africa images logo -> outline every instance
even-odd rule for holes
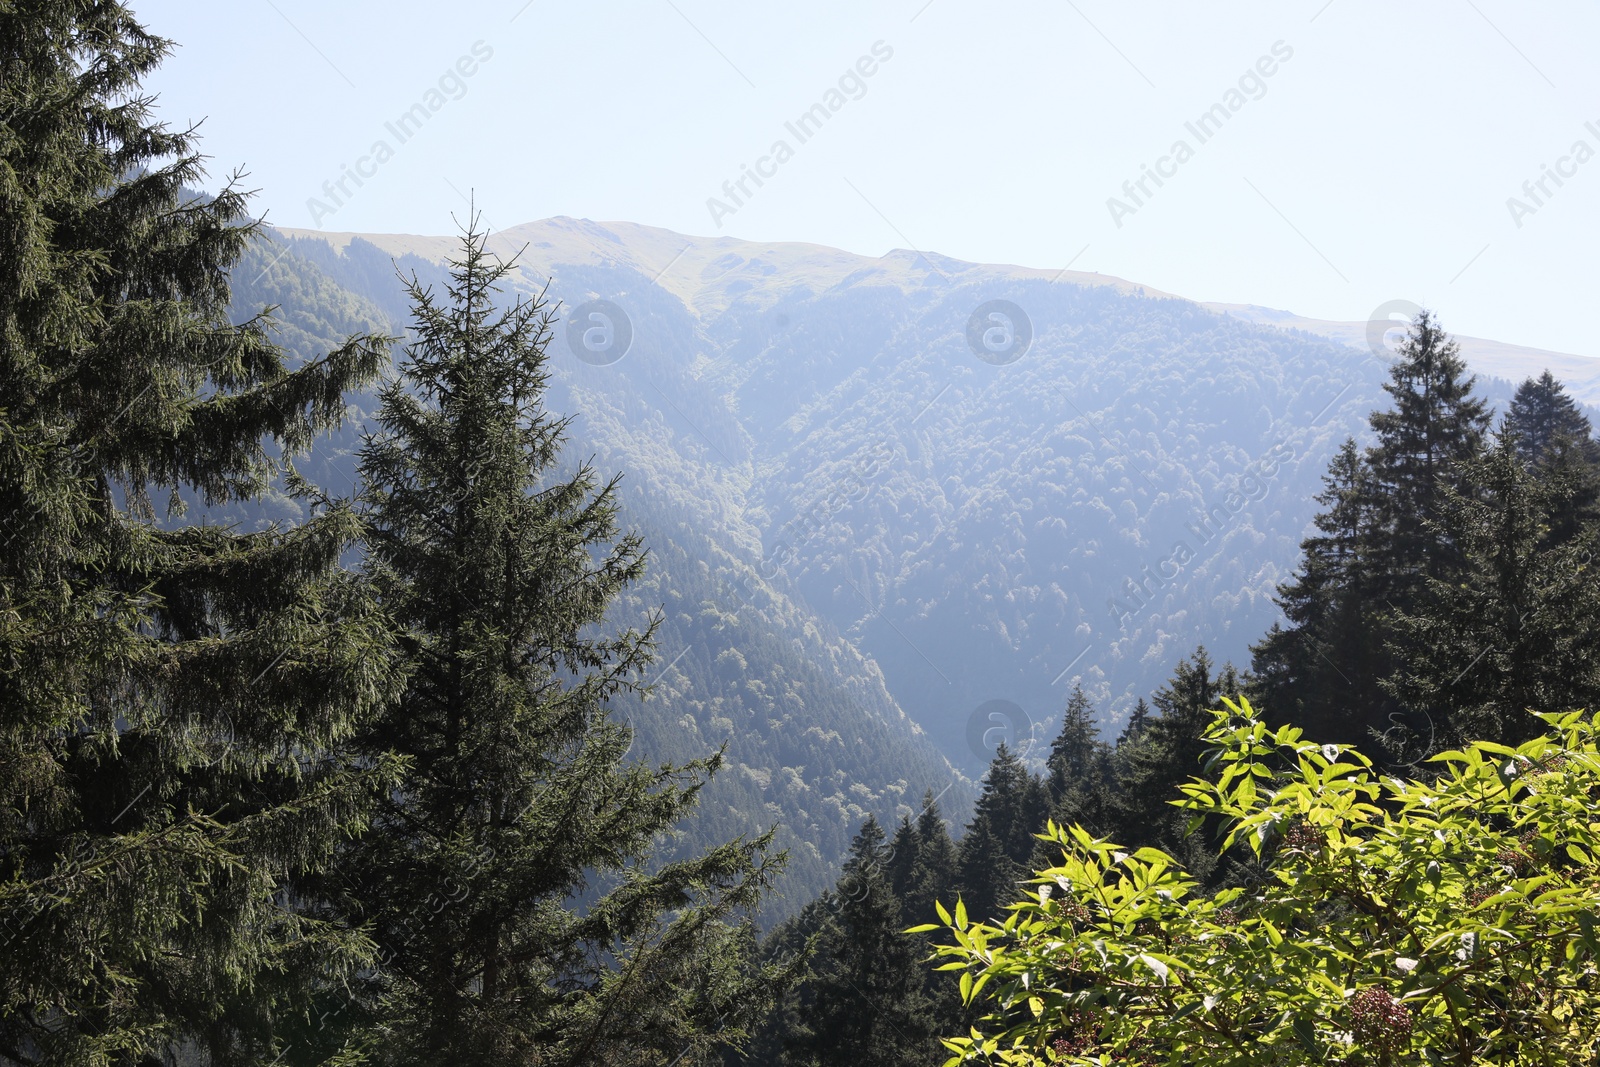
[[[633,330],[630,318],[620,306],[609,300],[594,299],[576,307],[567,322],[566,332],[569,348],[580,361],[595,366],[609,366],[618,362],[629,352],[633,338]]]
[[[1015,702],[1005,699],[990,699],[980,705],[969,715],[966,732],[966,741],[969,752],[979,760],[992,760],[1002,743],[1018,758],[1027,758],[1034,743],[1034,724],[1032,718]]]
[[[773,140],[768,153],[758,157],[752,164],[741,164],[740,176],[724,181],[721,197],[713,196],[707,199],[707,207],[713,222],[720,231],[725,217],[737,213],[767,181],[777,176],[780,167],[796,155],[796,145],[803,145],[821,132],[823,126],[851,100],[861,100],[868,92],[868,81],[894,54],[894,49],[881,39],[870,47],[870,55],[861,55],[854,65],[845,69],[833,85],[823,93],[821,99],[783,126],[795,144],[782,137]]]
[[[397,146],[404,144],[421,131],[423,125],[451,101],[463,98],[468,90],[468,81],[494,54],[492,47],[480,39],[472,44],[469,55],[461,55],[454,65],[445,69],[433,85],[423,93],[422,97],[384,126],[394,143],[383,137],[374,140],[367,153],[357,158],[353,167],[349,164],[342,165],[340,177],[323,182],[322,190],[327,200],[310,196],[305,203],[313,226],[320,226],[323,218],[334,214],[354,196],[351,183],[358,189],[377,175],[379,166],[394,158]]]
[[[1033,327],[1030,319],[1020,306],[1008,300],[996,299],[982,304],[972,312],[966,326],[966,338],[969,349],[982,361],[995,366],[1005,366],[1016,362],[1026,353],[1033,339]]]

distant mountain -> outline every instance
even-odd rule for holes
[[[1519,382],[1528,377],[1537,377],[1546,368],[1562,381],[1570,395],[1592,407],[1600,404],[1600,359],[1537,349],[1462,335],[1455,335],[1463,356],[1476,374]],[[1201,306],[1249,321],[1323,336],[1358,349],[1369,349],[1380,341],[1386,327],[1369,322],[1337,322],[1300,317],[1290,312],[1250,305],[1207,303]],[[1407,302],[1396,301],[1385,308],[1396,313],[1396,324]]]
[[[798,850],[791,896],[818,889],[866,810],[891,817],[932,788],[949,815],[964,816],[975,777],[1000,739],[1041,758],[1075,679],[1096,698],[1108,732],[1198,644],[1237,664],[1279,614],[1270,597],[1295,566],[1329,456],[1385,399],[1386,362],[1368,349],[1365,324],[1320,324],[1263,309],[1208,307],[1100,274],[973,264],[904,249],[874,259],[818,246],[690,237],[640,225],[555,218],[501,232],[490,248],[521,257],[523,285],[561,300],[550,403],[573,415],[571,451],[624,474],[628,517],[654,545],[658,568],[628,610],[666,606],[658,696],[633,711],[648,755],[677,758],[729,739],[733,769],[709,800],[705,819],[721,832],[782,821]],[[391,262],[435,280],[454,238],[287,231],[270,277],[311,273],[398,332],[403,314]],[[1592,361],[1475,343],[1463,346],[1486,378],[1483,392],[1502,405],[1517,379],[1545,368],[1587,383]]]
[[[622,701],[617,710],[636,727],[634,756],[659,761],[687,761],[727,745],[727,760],[674,849],[688,851],[776,825],[791,858],[765,919],[782,919],[832,884],[851,838],[869,811],[886,821],[921,810],[923,793],[932,792],[950,817],[963,821],[973,800],[972,782],[957,772],[889,695],[879,668],[821,618],[766,584],[745,560],[736,528],[720,517],[715,493],[684,492],[695,483],[696,459],[676,457],[670,434],[643,435],[637,453],[617,447],[630,433],[630,414],[603,395],[586,396],[568,448],[569,464],[594,454],[600,471],[625,473],[623,525],[642,533],[652,553],[648,576],[613,611],[613,622],[642,624],[650,614],[660,612],[659,660],[643,680],[655,687],[648,701]],[[359,239],[337,253],[324,244],[293,241],[255,247],[234,273],[234,306],[240,317],[276,304],[280,341],[295,359],[314,358],[353,333],[403,334],[409,312],[394,274],[399,268],[437,286],[446,279],[439,263],[410,256],[394,257]],[[323,441],[298,467],[311,481],[337,496],[351,492],[360,433],[376,404],[370,395],[353,395],[351,427]],[[209,519],[253,526],[302,518],[303,503],[279,494],[252,508],[212,509]],[[572,390],[558,386],[551,395],[557,411],[578,411]]]

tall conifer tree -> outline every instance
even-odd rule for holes
[[[1564,441],[1575,448],[1588,463],[1600,463],[1600,443],[1593,439],[1593,427],[1560,382],[1546,369],[1538,379],[1530,377],[1519,386],[1506,414],[1506,426],[1515,436],[1517,454],[1530,466],[1544,462],[1556,446]]]
[[[1290,721],[1329,740],[1363,744],[1374,732],[1391,739],[1416,736],[1417,729],[1386,684],[1398,669],[1392,637],[1396,618],[1418,611],[1434,582],[1455,580],[1467,567],[1461,548],[1446,532],[1444,505],[1463,485],[1465,465],[1481,454],[1490,417],[1455,344],[1426,310],[1415,318],[1385,387],[1395,405],[1368,418],[1378,441],[1361,456],[1348,442],[1331,465],[1317,520],[1319,535],[1304,540],[1301,572],[1279,592],[1290,626],[1275,628],[1253,651],[1257,689],[1269,717]]]
[[[361,451],[370,579],[399,626],[411,671],[405,693],[360,740],[374,758],[394,751],[411,769],[381,807],[373,832],[347,851],[344,867],[352,912],[371,925],[386,962],[372,975],[373,1055],[380,1064],[569,1064],[662,1062],[700,1054],[745,1032],[765,991],[766,971],[745,969],[750,931],[743,925],[770,882],[769,838],[739,840],[679,863],[652,864],[652,845],[687,815],[721,755],[680,767],[627,763],[630,729],[607,714],[610,698],[637,685],[651,654],[650,632],[610,626],[606,612],[643,571],[646,556],[636,536],[617,536],[616,479],[601,485],[586,464],[567,477],[555,472],[566,425],[543,407],[553,312],[537,297],[497,311],[499,286],[513,266],[485,252],[486,235],[469,226],[445,294],[409,282],[415,334],[397,379],[383,391],[377,432]]]
[[[917,838],[917,857],[910,874],[908,891],[903,898],[906,917],[912,925],[930,922],[935,912],[935,902],[949,898],[956,874],[957,850],[931,790],[926,793],[916,822]]]
[[[1378,440],[1366,457],[1371,472],[1375,530],[1368,561],[1374,584],[1373,595],[1400,611],[1413,604],[1429,579],[1446,580],[1460,571],[1461,561],[1458,548],[1439,536],[1444,501],[1451,490],[1462,485],[1462,465],[1482,454],[1490,417],[1485,401],[1473,394],[1474,378],[1469,375],[1456,342],[1447,336],[1430,313],[1423,310],[1414,321],[1385,388],[1394,402],[1393,410],[1373,412],[1369,420]]]
[[[156,522],[163,496],[174,521],[183,495],[204,505],[252,499],[284,470],[279,461],[343,418],[345,391],[375,377],[387,346],[364,338],[291,372],[272,340],[266,316],[230,323],[228,273],[255,232],[233,184],[211,199],[186,193],[204,180],[193,132],[157,124],[141,83],[171,50],[120,4],[32,0],[0,6],[0,517],[0,999],[0,1058],[14,1063],[87,1065],[154,1062],[182,1045],[225,1063],[266,1062],[281,1024],[307,1008],[307,997],[370,959],[369,942],[286,892],[286,881],[313,872],[362,821],[367,801],[393,778],[391,760],[354,765],[343,742],[397,686],[385,628],[362,589],[337,567],[359,528],[345,507],[298,526],[245,535],[212,526]]]
[[[1323,508],[1313,519],[1318,532],[1303,541],[1300,573],[1279,588],[1278,602],[1291,626],[1275,626],[1253,649],[1253,690],[1269,719],[1298,724],[1308,735],[1344,743],[1365,742],[1368,724],[1378,721],[1359,714],[1359,710],[1381,703],[1380,681],[1387,661],[1378,620],[1382,611],[1368,557],[1377,522],[1375,499],[1370,469],[1353,439],[1347,439],[1331,463],[1316,501]]]
[[[1584,527],[1600,519],[1600,441],[1594,440],[1592,424],[1547,369],[1539,379],[1528,378],[1518,389],[1503,423],[1515,440],[1518,456],[1533,469],[1550,492],[1549,528],[1544,540],[1558,544],[1573,540]]]
[[[998,910],[1010,900],[1019,880],[1028,875],[1026,865],[1033,852],[1034,836],[1044,825],[1050,809],[1048,788],[1002,742],[991,761],[973,817],[960,843],[956,882],[968,910],[976,918],[1003,917]]]
[[[1145,698],[1139,697],[1123,732],[1118,738],[1116,744],[1118,748],[1137,739],[1144,731],[1148,725],[1151,714],[1149,705]]]
[[[1552,542],[1548,536],[1554,514],[1567,502],[1559,487],[1526,466],[1515,435],[1506,430],[1486,457],[1466,464],[1467,489],[1451,491],[1446,511],[1448,534],[1460,546],[1466,568],[1454,581],[1431,581],[1428,594],[1415,610],[1397,617],[1393,650],[1402,667],[1385,684],[1407,709],[1421,715],[1435,739],[1432,748],[1484,739],[1515,745],[1537,734],[1544,726],[1529,711],[1563,712],[1600,704],[1600,585],[1595,582],[1593,559],[1600,546],[1600,529],[1591,523],[1578,539]]]
[[[1089,785],[1100,768],[1100,761],[1105,745],[1100,741],[1092,703],[1076,684],[1064,710],[1061,730],[1053,742],[1047,762],[1052,798],[1059,799],[1075,783]]]
[[[886,862],[892,892],[903,902],[913,887],[914,873],[918,862],[921,842],[917,829],[907,814],[901,820],[888,846]]]
[[[881,1064],[885,1067],[920,1067],[940,1059],[932,1003],[926,992],[923,941],[903,932],[908,925],[889,875],[890,856],[881,826],[870,815],[855,838],[835,891],[827,899],[830,914],[821,927],[812,973],[798,1015],[799,1024],[786,1042],[786,1062],[824,1067],[855,1067],[859,1064]]]
[[[1112,771],[1110,746],[1100,740],[1093,704],[1079,686],[1075,686],[1064,710],[1062,727],[1054,741],[1047,762],[1048,776],[1047,780],[1052,806],[1050,817],[1060,824],[1078,824],[1099,836],[1107,831]],[[1056,859],[1041,841],[1035,848],[1035,860],[1050,864]]]
[[[931,790],[925,794],[916,824],[918,835],[917,860],[911,873],[911,887],[902,900],[902,918],[909,927],[937,921],[937,902],[953,900],[959,853]],[[934,933],[916,935],[923,944],[917,955],[923,975],[924,1002],[931,1015],[931,1026],[934,1033],[947,1035],[964,1031],[964,1010],[956,986],[923,962],[931,958]]]
[[[1109,817],[1112,824],[1109,837],[1125,845],[1159,847],[1186,859],[1196,877],[1204,878],[1215,864],[1209,843],[1189,840],[1186,827],[1188,819],[1169,804],[1179,796],[1178,785],[1199,774],[1205,747],[1203,733],[1223,695],[1236,696],[1242,683],[1231,664],[1214,674],[1212,661],[1204,647],[1198,648],[1192,659],[1180,660],[1167,684],[1151,698],[1157,712],[1137,739],[1119,748],[1116,760],[1116,794]]]

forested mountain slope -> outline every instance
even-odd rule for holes
[[[1381,402],[1385,360],[1311,334],[1255,324],[1103,275],[971,264],[902,249],[876,259],[816,246],[688,237],[648,227],[557,218],[505,230],[490,243],[503,254],[521,253],[525,283],[563,301],[552,398],[575,413],[574,446],[628,475],[631,499],[673,509],[700,532],[719,610],[733,614],[744,582],[820,616],[881,672],[894,699],[967,772],[980,771],[1001,734],[1027,752],[1027,722],[1047,738],[1076,678],[1115,724],[1196,644],[1243,665],[1247,647],[1280,616],[1271,596],[1293,567],[1329,458]],[[435,261],[450,248],[445,238],[286,232],[293,250],[375,302],[389,256]],[[988,307],[996,299],[1021,309],[1010,349],[984,349]],[[619,321],[605,352],[583,349],[596,299]],[[1509,398],[1511,383],[1484,379],[1480,389],[1499,404]],[[998,699],[1021,709],[994,719],[978,708]]]
[[[640,434],[637,454],[595,444],[627,438],[629,415],[598,394],[582,402],[582,417],[572,428],[566,466],[598,452],[601,470],[624,472],[625,526],[642,534],[653,558],[645,581],[627,593],[613,619],[638,624],[660,611],[659,660],[645,678],[656,690],[647,701],[627,700],[617,710],[637,727],[634,754],[656,761],[688,761],[728,744],[728,763],[709,788],[677,851],[684,857],[742,832],[753,836],[775,824],[791,858],[768,917],[787,915],[831,884],[856,828],[869,812],[890,820],[931,789],[958,819],[969,808],[973,790],[888,694],[880,670],[824,621],[763,582],[738,552],[737,525],[717,521],[716,496],[681,492],[696,468]],[[392,257],[360,241],[342,256],[314,243],[256,246],[235,274],[235,312],[243,316],[276,304],[280,342],[298,359],[312,358],[351,333],[403,334],[408,322],[396,267],[436,284],[442,280],[441,266],[415,257]],[[319,444],[298,466],[307,479],[335,496],[350,493],[362,426],[375,409],[371,394],[352,394],[356,423]],[[280,493],[261,504],[213,511],[210,520],[251,524],[302,519],[309,505]],[[568,355],[564,340],[557,340],[556,361]],[[656,433],[655,443],[671,442],[671,433]]]

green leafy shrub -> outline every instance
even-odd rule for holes
[[[1177,805],[1225,831],[1224,848],[1249,847],[1266,872],[1259,884],[1204,895],[1167,854],[1149,848],[1129,854],[1076,828],[1051,825],[1043,838],[1060,846],[1062,861],[1031,879],[1035,890],[999,927],[969,923],[963,905],[941,915],[954,942],[939,949],[968,1003],[989,1011],[966,1037],[947,1041],[955,1063],[1248,1065],[1452,1063],[1589,1064],[1600,1061],[1600,991],[1596,913],[1600,903],[1600,765],[1594,720],[1582,713],[1543,716],[1549,733],[1515,748],[1483,742],[1433,757],[1443,771],[1429,783],[1377,776],[1368,760],[1348,747],[1308,743],[1293,726],[1271,731],[1243,700],[1214,713],[1205,781],[1190,781]]]

